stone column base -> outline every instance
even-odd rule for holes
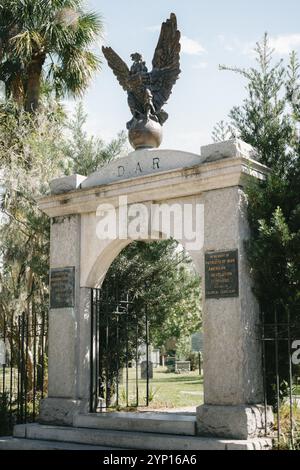
[[[49,397],[42,400],[40,406],[40,412],[37,421],[42,424],[46,424],[63,425],[72,426],[74,417],[76,415],[80,412],[81,413],[88,412],[88,402],[85,400],[79,400],[64,398],[49,398]]]
[[[268,406],[266,414],[264,405],[239,405],[235,406],[227,405],[202,405],[197,408],[197,434],[203,436],[210,436],[237,439],[248,439],[266,436],[265,419],[267,422],[267,431],[271,429],[274,423],[272,408]]]

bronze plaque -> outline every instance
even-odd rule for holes
[[[206,298],[216,298],[237,297],[239,294],[238,271],[238,250],[233,251],[213,252],[207,252],[205,255],[205,294]]]
[[[75,289],[75,267],[67,267],[63,268],[56,268],[50,270],[50,308],[54,309],[59,308],[70,308],[74,307]]]

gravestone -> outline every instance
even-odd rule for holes
[[[153,366],[156,367],[158,367],[160,363],[160,350],[158,349],[153,349],[151,352],[151,361],[153,362]]]
[[[165,364],[166,364],[168,372],[174,372],[175,370],[175,361],[176,361],[175,357],[167,356]]]
[[[180,361],[176,360],[175,363],[175,373],[183,373],[190,372],[190,361]]]
[[[148,371],[147,368],[147,361],[142,361],[141,364],[141,379],[147,380],[147,374],[149,379],[153,379],[153,365],[152,361],[148,361]]]

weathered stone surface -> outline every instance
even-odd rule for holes
[[[49,397],[41,401],[39,417],[38,418],[39,423],[45,424],[66,425],[72,425],[74,417],[81,409],[81,404],[80,400],[61,398],[51,398]]]
[[[272,439],[268,438],[257,438],[255,439],[250,439],[246,441],[232,440],[234,441],[226,441],[226,445],[225,449],[228,450],[271,450],[272,448]]]
[[[176,360],[175,363],[175,372],[178,373],[186,372],[190,372],[190,361],[182,361]]]
[[[26,424],[17,424],[19,425],[15,425],[13,429],[13,436],[19,438],[25,438],[26,436]]]
[[[201,163],[201,158],[199,155],[180,151],[166,150],[141,149],[132,152],[127,156],[114,160],[96,172],[91,174],[82,183],[81,188],[87,188],[110,183],[114,181],[121,181],[123,180],[151,174],[155,174],[174,169],[189,167]]]
[[[89,176],[89,187],[83,191],[76,190],[63,194],[44,197],[39,200],[39,208],[52,217],[63,216],[73,214],[79,214],[96,211],[99,204],[104,202],[116,203],[118,196],[127,195],[129,203],[153,200],[164,200],[202,194],[203,192],[221,188],[240,186],[251,176],[260,180],[264,180],[267,169],[264,165],[244,157],[237,158],[226,158],[211,162],[203,163],[200,156],[184,152],[165,150],[141,150],[133,153],[144,155],[147,168],[141,173],[136,159],[131,160],[133,166],[128,175],[126,171],[122,177],[116,177],[117,168],[111,166],[105,167],[99,171]],[[164,164],[157,168],[155,159],[153,170],[153,154],[160,158],[162,163],[169,161],[170,166]],[[132,154],[128,156],[114,161],[109,165],[118,165],[130,158]]]
[[[45,440],[17,438],[7,437],[0,437],[0,450],[92,450],[96,451],[101,450],[111,450],[113,447],[108,447],[87,445],[83,445],[75,443],[65,442],[49,441]],[[118,450],[115,447],[114,450]]]
[[[55,179],[50,182],[50,186],[51,194],[59,194],[71,191],[76,189],[80,187],[81,183],[87,178],[84,176],[76,174],[75,174],[73,175],[67,176]]]
[[[246,143],[241,140],[236,138],[227,141],[215,143],[204,146],[201,147],[201,157],[203,162],[213,161],[225,158],[232,158],[245,157],[251,159],[257,159],[258,155],[257,151],[250,145]]]
[[[69,215],[69,216],[53,218],[51,223],[50,246],[50,264],[51,268],[57,268],[75,266],[78,262],[80,246],[80,217],[77,215]]]
[[[258,439],[242,440],[224,439],[204,437],[182,436],[165,434],[93,429],[43,425],[31,424],[26,424],[26,439],[19,439],[0,438],[0,449],[23,448],[40,448],[41,440],[51,448],[75,448],[75,445],[88,446],[97,446],[112,449],[118,448],[125,449],[166,450],[260,450],[271,448],[271,439]]]
[[[201,405],[197,410],[197,431],[199,436],[213,436],[238,439],[249,439],[265,436],[265,410],[264,406],[260,405],[230,406],[214,405]],[[267,432],[270,430],[274,422],[271,408],[267,408]]]
[[[205,345],[204,350],[204,400],[205,404],[228,405],[243,405],[249,403],[263,403],[263,397],[261,358],[261,350],[257,332],[257,325],[259,321],[259,311],[257,302],[252,291],[252,282],[249,272],[245,250],[245,242],[249,237],[249,229],[247,221],[245,195],[240,187],[231,187],[207,192],[204,196],[204,203],[205,211],[204,252],[211,251],[238,250],[239,296],[234,298],[210,299],[205,299],[203,306],[203,325]]]
[[[108,413],[104,413],[78,414],[74,419],[74,426],[88,428],[117,430],[128,431],[136,431],[148,433],[172,434],[179,435],[185,435],[196,436],[196,415],[185,415],[169,413],[153,412],[148,412],[144,413],[140,412],[110,412]]]

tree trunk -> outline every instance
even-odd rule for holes
[[[10,85],[10,89],[9,92],[10,92],[14,102],[16,103],[19,108],[23,107],[24,105],[24,88],[22,79],[21,75],[17,75]]]
[[[27,71],[28,78],[27,83],[26,92],[25,107],[25,111],[33,113],[37,110],[39,105],[40,91],[41,81],[42,69],[45,59],[45,55],[38,55],[34,57],[28,66]]]

